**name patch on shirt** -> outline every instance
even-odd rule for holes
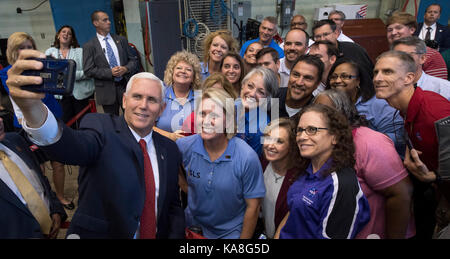
[[[189,176],[192,177],[196,178],[200,178],[200,172],[195,172],[190,170],[189,172]]]

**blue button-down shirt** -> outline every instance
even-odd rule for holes
[[[360,115],[364,115],[366,119],[369,123],[369,127],[374,130],[386,135],[393,141],[398,154],[403,158],[406,146],[404,139],[403,120],[399,113],[396,109],[392,107],[383,99],[379,99],[374,96],[366,102],[362,102],[362,98],[359,97],[355,105],[357,110]]]

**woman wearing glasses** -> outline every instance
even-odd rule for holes
[[[386,135],[367,128],[367,121],[359,115],[346,94],[340,91],[333,89],[322,92],[315,98],[314,103],[320,103],[336,109],[346,116],[351,124],[353,139],[355,146],[355,166],[356,174],[363,192],[367,198],[370,206],[370,213],[371,217],[369,222],[357,236],[356,238],[364,238],[377,237],[383,239],[387,238],[396,239],[411,238],[415,233],[415,227],[411,207],[411,199],[413,186],[408,176],[408,173],[396,152],[392,142]]]
[[[299,164],[300,170],[296,180],[291,186],[287,195],[287,200],[289,211],[278,228],[276,237],[285,238],[294,238],[335,239],[354,238],[370,219],[370,211],[368,203],[359,185],[353,168],[355,163],[353,143],[351,129],[346,118],[336,110],[327,106],[319,104],[315,104],[306,108],[295,116],[297,126],[296,139],[301,155],[304,159]]]
[[[403,139],[403,121],[399,113],[384,100],[375,98],[375,90],[372,81],[367,77],[361,75],[367,74],[362,70],[363,68],[356,63],[348,59],[341,59],[334,64],[330,71],[327,84],[327,89],[336,89],[344,92],[348,95],[355,106],[359,114],[364,116],[369,123],[369,127],[374,130],[386,134],[393,141],[398,154],[403,158],[405,150],[405,143]]]

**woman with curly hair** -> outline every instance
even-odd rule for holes
[[[200,63],[196,55],[186,51],[180,51],[171,56],[167,64],[164,76],[164,84],[167,86],[165,90],[165,99],[166,107],[158,120],[154,129],[158,132],[173,140],[183,137],[181,133],[181,128],[185,120],[194,110],[194,91],[199,89],[201,84]]]
[[[204,80],[211,74],[215,72],[220,72],[220,65],[223,59],[227,53],[231,51],[236,53],[238,50],[238,43],[233,37],[229,30],[219,30],[209,34],[204,41],[204,48],[203,61],[201,64],[201,68],[202,80]]]
[[[295,118],[297,127],[296,132],[296,139],[301,155],[304,159],[299,164],[299,173],[296,180],[291,186],[287,194],[288,212],[278,228],[276,237],[288,239],[293,238],[335,239],[354,238],[370,219],[370,211],[368,203],[359,185],[354,168],[355,163],[354,154],[355,150],[350,126],[346,118],[336,110],[327,106],[319,104],[314,104],[303,109]]]
[[[355,169],[361,188],[369,203],[371,218],[369,222],[356,237],[365,239],[370,235],[375,235],[382,239],[389,238],[411,238],[415,233],[414,220],[412,216],[411,203],[413,186],[402,161],[396,151],[392,141],[385,135],[366,127],[368,123],[363,116],[359,115],[354,105],[346,94],[341,91],[335,89],[331,89],[320,93],[316,96],[314,103],[322,103],[338,110],[347,117],[352,128],[353,139],[355,146]]]

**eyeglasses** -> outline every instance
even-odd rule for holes
[[[334,32],[326,32],[322,34],[318,34],[313,36],[314,40],[318,41],[319,40],[322,38],[324,38],[333,33]]]
[[[332,74],[330,77],[330,81],[333,80],[333,81],[338,79],[339,77],[342,80],[348,80],[356,78],[358,78],[358,76],[354,75],[342,74],[338,75],[336,74]]]
[[[328,130],[328,128],[322,128],[310,126],[309,126],[305,128],[298,127],[296,130],[296,135],[299,136],[303,133],[301,132],[306,132],[307,135],[310,136],[316,135],[318,130]]]

